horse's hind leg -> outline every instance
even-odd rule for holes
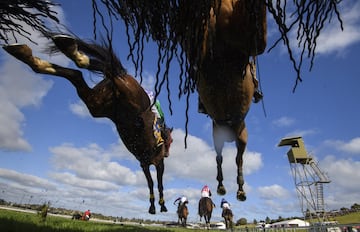
[[[153,182],[150,171],[149,166],[148,164],[141,164],[141,166],[145,175],[147,181],[150,194],[149,200],[150,202],[150,206],[148,212],[151,214],[155,214],[156,212],[155,206],[154,201],[155,203],[155,198],[153,188]]]
[[[222,150],[224,145],[224,141],[223,140],[219,134],[221,129],[217,127],[215,123],[213,121],[213,136],[214,146],[217,156],[216,154],[217,170],[217,182],[218,180],[217,193],[220,195],[224,195],[226,194],[226,190],[222,182],[223,180],[222,163],[223,159],[222,154]]]
[[[75,39],[67,35],[63,35],[59,34],[61,35],[56,35],[52,37],[52,39],[56,46],[62,53],[75,62],[76,65],[81,68],[88,68],[90,65],[90,59],[87,55],[82,53],[78,50],[78,46]]]
[[[243,189],[244,182],[243,171],[243,155],[246,147],[247,141],[247,130],[245,127],[241,132],[237,140],[236,139],[237,153],[236,157],[237,169],[237,178],[238,188],[237,195],[237,199],[241,201],[245,201],[246,199],[246,194],[244,190]]]
[[[52,39],[58,49],[65,55],[73,61],[74,61],[76,65],[80,68],[84,68],[97,71],[103,72],[105,68],[104,63],[105,61],[100,58],[96,58],[97,52],[91,49],[91,45],[85,49],[84,46],[81,48],[79,48],[79,41],[72,37],[67,35],[60,34],[52,37]],[[79,51],[83,49],[87,51]],[[86,44],[83,41],[82,44]],[[90,56],[87,56],[89,52]]]
[[[16,44],[14,45],[9,45],[3,47],[7,52],[19,60],[25,63],[32,68],[33,71],[37,73],[52,75],[62,77],[66,79],[71,82],[76,89],[79,97],[81,98],[88,108],[91,114],[95,117],[108,117],[108,115],[101,110],[104,108],[104,96],[104,88],[92,89],[88,86],[83,77],[81,71],[73,69],[66,68],[49,62],[33,56],[31,48],[24,44]]]
[[[164,166],[164,162],[162,159],[157,166],[156,164],[157,178],[158,184],[159,198],[159,202],[161,209],[160,207],[160,212],[167,212],[167,208],[166,208],[164,199],[163,194],[163,182]]]
[[[31,67],[34,72],[39,73],[47,74],[51,74],[55,75],[56,74],[56,70],[54,68],[52,64],[39,58],[33,56],[31,48],[24,44],[16,44],[12,45],[4,46],[3,49],[17,59],[25,63]]]
[[[38,73],[58,76],[63,77],[71,82],[76,88],[79,94],[87,95],[88,91],[92,90],[88,86],[84,80],[81,71],[77,70],[66,68],[60,66],[41,59],[37,57],[33,56],[31,48],[24,44],[15,44],[13,45],[9,45],[3,47],[7,52],[19,60],[27,64],[34,72]]]

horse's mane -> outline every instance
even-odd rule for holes
[[[216,15],[222,0],[158,0],[154,1],[132,0],[101,0],[103,1],[92,0],[93,12],[94,38],[96,35],[98,23],[111,34],[115,23],[120,17],[125,24],[130,52],[129,56],[134,64],[136,73],[140,72],[141,77],[145,43],[151,38],[157,44],[158,50],[157,64],[158,68],[156,73],[155,92],[157,96],[165,83],[168,94],[169,109],[172,114],[170,95],[169,80],[169,70],[171,61],[175,59],[179,65],[178,97],[186,95],[186,116],[185,129],[187,134],[188,115],[190,94],[195,90],[196,75],[201,59],[201,45],[210,15],[210,9],[213,8]],[[310,58],[312,68],[318,37],[325,24],[331,21],[332,16],[336,15],[342,29],[342,22],[338,8],[339,0],[320,1],[316,0],[294,0],[292,4],[288,4],[291,0],[264,0],[268,10],[278,27],[280,34],[279,38],[268,51],[272,49],[282,41],[288,50],[289,58],[296,73],[294,92],[299,81],[302,81],[301,72],[304,57]],[[289,40],[293,31],[297,34],[296,41]],[[293,49],[300,49],[299,57],[295,56]],[[105,15],[110,20],[110,24],[104,24]],[[253,4],[249,3],[250,7],[250,12],[254,12]],[[186,51],[192,52],[185,55]],[[245,0],[251,2],[255,1]]]
[[[107,12],[99,11],[98,0],[92,0],[94,19],[94,34],[96,38],[97,16],[103,20],[106,13],[113,21],[121,17],[125,23],[131,58],[137,70],[142,67],[144,43],[151,38],[158,45],[158,69],[163,62],[166,69],[164,74],[161,78],[158,71],[156,77],[156,90],[160,91],[160,83],[168,82],[168,70],[171,60],[176,58],[180,65],[180,71],[179,96],[195,90],[194,73],[200,61],[201,44],[203,40],[205,26],[208,22],[210,15],[210,9],[213,8],[216,14],[222,0],[159,0],[155,1],[129,0],[114,1],[106,0],[101,1]],[[280,33],[280,37],[269,50],[278,45],[281,40],[287,48],[290,59],[297,74],[295,88],[298,81],[301,81],[301,69],[304,57],[311,58],[311,67],[315,56],[317,40],[325,24],[331,21],[334,14],[343,28],[338,7],[341,0],[330,0],[326,1],[310,0],[306,1],[296,0],[291,5],[289,0],[265,0],[268,11],[274,19]],[[296,42],[297,46],[292,46],[292,42],[289,38],[293,31],[297,33]],[[300,57],[296,59],[292,50],[296,47],[300,50]],[[111,33],[113,25],[109,26],[102,24]],[[185,51],[193,52],[185,58]],[[254,8],[250,5],[249,10],[256,13]]]

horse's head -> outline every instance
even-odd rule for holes
[[[165,142],[165,157],[168,157],[169,156],[169,152],[170,146],[173,141],[171,134],[173,130],[173,128],[165,128],[164,132],[165,134],[166,139]]]

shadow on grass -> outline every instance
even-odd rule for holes
[[[167,232],[174,231],[164,228],[147,228],[139,226],[135,226],[115,224],[104,224],[85,222],[76,222],[76,225],[74,225],[73,221],[69,221],[69,223],[54,223],[48,224],[47,222],[36,224],[29,222],[24,222],[13,219],[7,218],[0,218],[0,231],[3,232],[86,232],[96,231],[107,232],[123,231],[136,232],[140,231],[147,232]]]

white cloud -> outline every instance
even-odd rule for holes
[[[47,180],[36,176],[18,172],[17,171],[0,168],[0,178],[4,179],[8,181],[16,182],[16,183],[21,185],[22,186],[38,188],[47,189],[51,189],[55,190],[56,189],[56,185]]]
[[[50,176],[51,178],[60,183],[65,184],[72,186],[76,186],[81,188],[85,188],[89,190],[90,191],[96,190],[105,191],[113,191],[118,189],[118,187],[116,184],[109,182],[95,179],[91,179],[90,180],[91,176],[83,178],[79,178],[79,177],[73,174],[66,172],[62,173],[52,173]]]
[[[323,31],[321,33],[317,45],[317,52],[327,54],[335,52],[340,52],[351,45],[360,41],[360,29],[359,31],[360,23],[360,16],[358,13],[360,10],[360,3],[356,0],[354,4],[350,4],[346,2],[341,2],[341,17],[343,21],[344,26],[344,30],[341,32],[340,25],[335,17],[332,19],[332,23]]]
[[[75,103],[72,103],[69,105],[70,111],[76,115],[80,116],[82,118],[92,117],[88,109],[85,104],[81,101],[79,101]]]
[[[27,106],[39,106],[43,97],[45,96],[47,92],[52,86],[52,82],[44,80],[37,76],[24,65],[14,60],[13,58],[9,57],[2,65],[0,68],[1,79],[0,77],[0,104],[2,105],[2,109],[0,112],[0,124],[4,125],[0,131],[0,148],[7,150],[22,150],[29,151],[31,148],[27,141],[23,137],[22,125],[26,119],[20,109]]]
[[[332,147],[337,150],[352,154],[360,154],[360,137],[356,137],[347,142],[339,140],[327,140],[323,143],[326,145]]]
[[[358,202],[358,194],[360,191],[360,185],[358,184],[360,177],[360,172],[358,171],[360,168],[360,161],[356,160],[348,159],[338,159],[334,156],[328,156],[320,162],[322,168],[328,175],[331,181],[330,183],[326,185],[325,192],[326,199],[325,203],[327,204],[330,209],[338,209],[342,207],[349,207],[353,204]]]
[[[282,127],[287,127],[293,125],[295,123],[295,119],[288,117],[284,116],[277,119],[272,122],[275,126]]]
[[[358,13],[360,10],[360,2],[356,1],[342,1],[339,5],[340,16],[343,22],[344,30],[342,31],[336,15],[334,13],[332,16],[332,21],[326,20],[325,25],[317,39],[316,48],[316,54],[323,54],[327,55],[337,53],[337,55],[341,55],[352,45],[360,41],[360,17]],[[294,56],[298,58],[301,51],[298,46],[297,31],[297,26],[289,33],[289,39]],[[274,35],[276,40],[279,38],[279,32],[275,24],[271,15],[270,16],[270,20],[268,20],[268,38],[272,38]],[[292,5],[289,5],[288,11],[288,18],[292,15],[293,10]],[[284,54],[287,54],[287,50],[285,46],[282,46],[280,51]],[[292,22],[291,18],[287,22]],[[269,43],[270,46],[274,44]]]
[[[275,198],[284,200],[290,196],[290,194],[287,189],[277,184],[276,184],[269,186],[259,187],[258,190],[259,193],[261,198],[268,199],[275,199]]]
[[[287,133],[285,137],[293,137],[297,136],[304,137],[311,135],[317,134],[319,132],[315,129],[310,129],[306,130],[295,130],[291,132]]]
[[[181,176],[181,178],[196,179],[202,180],[202,184],[213,183],[216,178],[217,170],[216,163],[216,153],[212,147],[214,147],[206,143],[201,139],[189,134],[187,142],[188,148],[184,149],[183,139],[185,135],[183,131],[178,129],[175,129],[172,134],[174,141],[170,150],[170,156],[166,161],[166,170],[168,170],[174,178]],[[235,161],[236,153],[236,148],[234,142],[224,147],[222,154],[223,154],[223,162],[222,166],[224,179],[226,184],[235,188],[236,184],[237,166]],[[249,175],[262,167],[262,163],[261,154],[254,152],[246,151],[243,158],[244,160],[244,174]]]
[[[30,106],[39,106],[44,96],[45,96],[52,86],[52,82],[48,80],[43,80],[40,75],[36,74],[26,65],[16,60],[3,50],[0,66],[0,73],[1,77],[0,82],[0,104],[3,108],[0,112],[0,124],[4,125],[0,131],[0,149],[17,151],[20,150],[27,151],[31,150],[31,147],[24,137],[22,128],[25,118],[22,112],[21,113],[22,108]],[[16,41],[18,44],[27,43],[32,47],[34,55],[41,57],[55,63],[62,65],[67,65],[69,62],[66,57],[57,55],[49,57],[48,55],[43,54],[44,47],[48,44],[47,40],[23,22],[20,22],[25,30],[31,32],[30,36],[32,40],[37,42],[38,45],[33,44],[23,37],[17,35],[17,40],[14,39],[9,41],[10,44]],[[61,17],[62,13],[60,12],[58,16]],[[13,36],[9,34],[9,39]]]
[[[347,142],[339,142],[339,146],[338,149],[339,149],[346,152],[356,154],[360,154],[360,137],[356,137],[358,138],[355,138],[346,143]]]
[[[63,144],[63,145],[49,149],[53,154],[52,159],[52,163],[57,172],[72,172],[77,178],[112,182],[121,186],[124,185],[141,185],[146,183],[144,175],[141,170],[134,171],[127,167],[121,165],[117,162],[111,161],[113,150],[106,151],[95,144],[92,144],[86,147],[77,148],[69,144]],[[132,156],[128,151],[126,155]],[[57,178],[58,182],[62,180],[61,178]],[[96,182],[101,184],[103,182]],[[57,176],[54,173],[53,176]]]
[[[331,181],[331,185],[334,185],[334,187],[353,192],[355,190],[360,191],[360,186],[356,184],[360,178],[360,174],[358,171],[360,167],[360,161],[357,161],[349,159],[338,159],[334,156],[328,156],[323,160],[321,161],[321,165],[326,173],[329,175]]]

